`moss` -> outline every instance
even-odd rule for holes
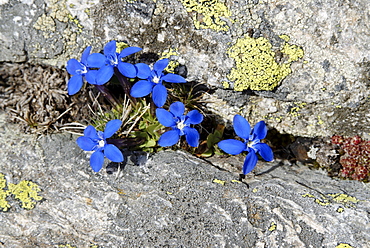
[[[171,56],[178,56],[178,54],[176,50],[172,48],[169,48],[169,50],[161,53],[160,55],[160,59],[164,59],[166,58],[170,59],[168,66],[165,69],[165,71],[169,73],[173,73],[175,72],[175,68],[179,66],[179,62],[176,60],[171,60]]]
[[[216,31],[228,31],[229,27],[226,22],[222,19],[231,17],[231,13],[227,6],[223,2],[219,0],[180,0],[184,7],[186,8],[187,12],[191,12],[194,25],[197,29],[212,29]]]
[[[276,53],[272,50],[272,46],[268,39],[262,37],[256,38],[246,37],[244,38],[239,38],[233,46],[229,48],[227,52],[229,56],[235,60],[236,67],[232,68],[229,75],[227,76],[229,80],[234,82],[234,91],[241,91],[249,89],[254,90],[263,90],[270,91],[276,88],[283,79],[291,73],[290,65],[293,61],[297,61],[298,59],[303,57],[303,50],[295,45],[291,45],[287,43],[284,44],[280,52],[288,57],[287,61],[278,64],[275,59]]]
[[[9,192],[5,190],[6,184],[6,180],[3,174],[0,173],[0,210],[5,211],[7,211],[10,207],[9,203],[6,200],[6,198],[9,194]]]
[[[13,194],[15,198],[21,201],[21,207],[28,210],[33,209],[36,203],[35,201],[39,201],[43,198],[37,194],[41,191],[38,185],[30,181],[24,180],[17,184],[8,183],[8,191],[12,194]]]

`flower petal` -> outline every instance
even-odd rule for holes
[[[104,132],[104,137],[105,139],[109,138],[116,132],[117,132],[122,124],[122,121],[118,119],[114,119],[116,120],[112,120],[107,123]]]
[[[238,136],[246,140],[250,140],[249,139],[251,128],[249,123],[246,119],[239,115],[235,115],[233,121],[234,130]]]
[[[98,137],[96,129],[91,125],[90,125],[86,127],[84,131],[84,136],[92,139],[99,139],[99,137]]]
[[[143,97],[147,95],[152,92],[152,90],[154,85],[153,83],[148,81],[149,80],[140,80],[132,86],[130,94],[134,97],[137,98],[139,97]]]
[[[151,75],[151,71],[150,67],[146,64],[142,63],[139,63],[135,65],[137,69],[137,77],[141,79],[148,79]]]
[[[168,74],[167,74],[160,78],[164,81],[172,83],[186,83],[186,81],[182,76],[175,74],[170,73]]]
[[[202,122],[203,120],[203,115],[197,110],[194,110],[190,111],[187,115],[188,119],[186,121],[185,119],[185,124],[198,124]]]
[[[161,107],[165,104],[167,97],[167,91],[166,87],[161,84],[156,84],[153,89],[152,94],[153,101],[157,107]]]
[[[158,141],[158,145],[163,146],[161,147],[171,146],[175,144],[179,141],[180,136],[179,135],[179,130],[171,130],[162,134]]]
[[[110,54],[115,54],[116,52],[116,41],[114,40],[109,42],[105,45],[104,50],[104,55],[107,56],[112,55]]]
[[[120,60],[125,57],[137,52],[141,51],[142,49],[143,48],[135,47],[128,47],[124,49],[120,52],[120,53],[118,57]]]
[[[89,55],[86,60],[89,67],[95,68],[99,68],[105,65],[106,63],[106,58],[103,54],[97,53],[93,53]]]
[[[168,66],[169,62],[169,60],[167,59],[162,59],[158,61],[153,65],[153,70],[158,73],[159,76],[163,70]]]
[[[96,142],[95,142],[90,138],[83,136],[78,138],[77,138],[76,142],[80,148],[86,151],[92,151],[93,149],[97,144]]]
[[[85,64],[86,66],[87,64],[87,59],[90,53],[92,47],[91,46],[87,46],[89,47],[86,47],[82,54],[81,59],[81,63]]]
[[[266,144],[264,143],[258,143],[252,146],[258,150],[258,152],[265,161],[272,161],[274,158],[272,149]]]
[[[199,137],[200,139],[199,133],[195,128],[185,127],[184,126],[184,130],[183,128],[185,134],[186,140],[189,145],[193,147],[198,147],[199,143]]]
[[[245,150],[246,146],[243,142],[238,140],[232,139],[226,139],[228,140],[223,140],[218,143],[219,148],[223,150],[225,152],[232,155],[236,155],[239,154]]]
[[[176,117],[180,117],[184,114],[185,108],[185,107],[183,103],[178,101],[179,102],[175,102],[170,105],[170,109],[169,109],[172,114]]]
[[[258,158],[253,149],[250,149],[250,151],[246,157],[244,162],[243,169],[243,174],[245,175],[252,171],[255,167],[257,163]]]
[[[108,144],[104,146],[104,155],[110,160],[114,162],[122,162],[124,159],[122,152],[114,145],[112,144]]]
[[[170,127],[176,125],[176,119],[173,114],[167,111],[162,108],[157,108],[156,110],[156,114],[157,118],[160,123],[161,124],[166,127]]]
[[[85,64],[86,66],[87,64],[87,58],[89,55],[91,50],[91,46],[86,47],[85,49],[82,53],[81,58],[81,63]]]
[[[88,83],[92,84],[96,84],[96,79],[98,75],[98,70],[90,70],[85,74],[85,78]]]
[[[81,75],[75,75],[71,77],[68,82],[68,93],[69,95],[73,95],[77,93],[81,88],[83,84],[83,79]]]
[[[101,169],[103,165],[104,161],[104,154],[100,151],[96,151],[91,155],[90,160],[90,165],[92,168],[94,172],[99,172]]]
[[[267,129],[266,125],[264,121],[261,121],[257,123],[254,127],[252,132],[253,134],[253,138],[262,139],[264,139],[266,137],[267,133]]]
[[[106,65],[102,67],[98,70],[96,77],[96,81],[95,79],[97,85],[102,85],[106,83],[110,80],[113,75],[114,71],[113,66],[109,65]]]
[[[135,78],[137,75],[137,70],[135,66],[129,63],[123,62],[119,62],[118,64],[118,68],[121,74],[125,76],[126,77],[131,78]]]
[[[69,60],[68,60],[66,68],[69,74],[73,75],[82,74],[79,72],[77,72],[83,70],[84,68],[84,67],[80,62],[75,59],[71,59]]]

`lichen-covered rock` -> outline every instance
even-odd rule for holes
[[[62,67],[69,58],[79,58],[81,52],[87,45],[93,45],[94,51],[99,51],[107,41],[115,39],[143,48],[139,61],[152,62],[161,57],[163,52],[177,52],[173,58],[181,65],[187,67],[187,80],[202,82],[218,89],[210,98],[209,108],[229,120],[238,112],[244,115],[252,124],[263,119],[272,127],[283,133],[311,137],[337,134],[350,136],[357,135],[366,136],[370,131],[367,112],[370,59],[369,49],[370,37],[368,32],[370,20],[367,0],[357,0],[349,2],[327,1],[322,2],[297,0],[261,1],[250,0],[236,1],[175,1],[163,0],[121,1],[99,0],[92,1],[58,0],[38,0],[24,1],[6,0],[1,3],[0,41],[3,47],[0,51],[0,61],[20,62],[24,61],[45,63]],[[234,99],[238,98],[240,89],[249,94],[235,103]],[[238,46],[240,42],[257,47],[249,48]]]
[[[214,159],[210,164],[183,152],[166,151],[153,155],[144,166],[134,166],[130,161],[120,173],[108,174],[103,170],[97,174],[91,170],[86,154],[80,150],[71,136],[67,134],[38,137],[21,133],[15,126],[5,122],[5,113],[0,113],[0,192],[6,187],[2,173],[9,185],[25,180],[38,185],[40,197],[32,210],[24,210],[17,200],[10,196],[6,198],[10,204],[6,212],[0,212],[1,227],[0,236],[4,247],[56,247],[60,245],[67,247],[152,247],[156,246],[185,247],[335,247],[342,243],[357,247],[367,247],[370,242],[369,222],[370,194],[369,186],[356,181],[344,181],[328,178],[323,171],[314,171],[304,166],[292,165],[278,161],[258,164],[254,173],[239,181],[239,174],[220,169],[242,166],[243,158]]]

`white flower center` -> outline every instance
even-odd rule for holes
[[[98,143],[99,148],[104,147],[105,143],[105,141],[104,140],[100,140]]]
[[[254,139],[256,140],[249,141],[247,142],[247,146],[251,148],[253,148],[255,144],[259,143],[261,141],[258,139]]]
[[[76,74],[77,73],[81,75],[85,74],[89,71],[87,71],[87,67],[84,65],[83,64],[83,69],[79,70],[76,70]]]
[[[180,121],[178,122],[177,123],[177,128],[181,130],[186,126],[184,123],[184,121]]]
[[[159,83],[160,78],[156,76],[154,77],[153,77],[152,81],[157,84],[158,83]]]
[[[114,65],[118,65],[118,58],[116,54],[111,54],[113,55],[110,55],[108,59],[110,63],[110,64],[114,66]]]

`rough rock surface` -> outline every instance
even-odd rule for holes
[[[172,48],[176,50],[179,63],[187,67],[189,81],[198,81],[220,89],[213,95],[207,97],[214,102],[207,106],[229,121],[235,113],[241,112],[253,123],[265,118],[269,125],[282,132],[309,137],[320,136],[329,136],[335,134],[369,136],[368,94],[370,60],[369,9],[367,0],[342,1],[305,1],[301,0],[257,1],[253,0],[233,1],[194,1],[144,0],[140,1],[96,0],[92,1],[58,0],[2,0],[0,4],[0,61],[43,63],[60,66],[64,65],[69,58],[79,58],[82,50],[89,45],[94,45],[94,51],[99,51],[106,42],[113,39],[125,41],[132,45],[143,47],[143,57],[158,54]],[[280,54],[288,36],[291,48],[301,47],[304,52],[304,57],[295,62],[290,62],[292,71],[274,91],[248,91],[242,94],[232,90],[234,82],[228,80],[229,72],[236,66],[233,58],[228,56],[228,49],[241,39],[250,36],[254,38],[263,37],[270,43],[276,55],[274,59],[281,64],[285,60]],[[229,107],[224,108],[225,101]]]
[[[22,209],[17,200],[9,196],[10,209],[6,212],[0,212],[0,241],[2,247],[57,247],[63,245],[82,247],[153,247],[165,246],[174,247],[335,247],[341,244],[347,244],[353,247],[369,247],[370,239],[370,190],[368,185],[355,181],[344,181],[328,178],[324,172],[311,170],[304,166],[289,165],[281,162],[259,163],[254,173],[239,182],[237,173],[221,170],[233,164],[236,168],[243,161],[242,157],[227,161],[219,159],[217,163],[207,163],[186,153],[170,151],[164,151],[154,155],[142,166],[136,166],[129,162],[120,174],[108,174],[103,170],[97,174],[92,172],[86,155],[75,144],[75,137],[65,134],[38,137],[18,132],[16,126],[5,123],[5,113],[0,113],[0,152],[1,164],[0,173],[4,174],[8,184],[28,179],[40,186],[42,198],[31,211]]]

